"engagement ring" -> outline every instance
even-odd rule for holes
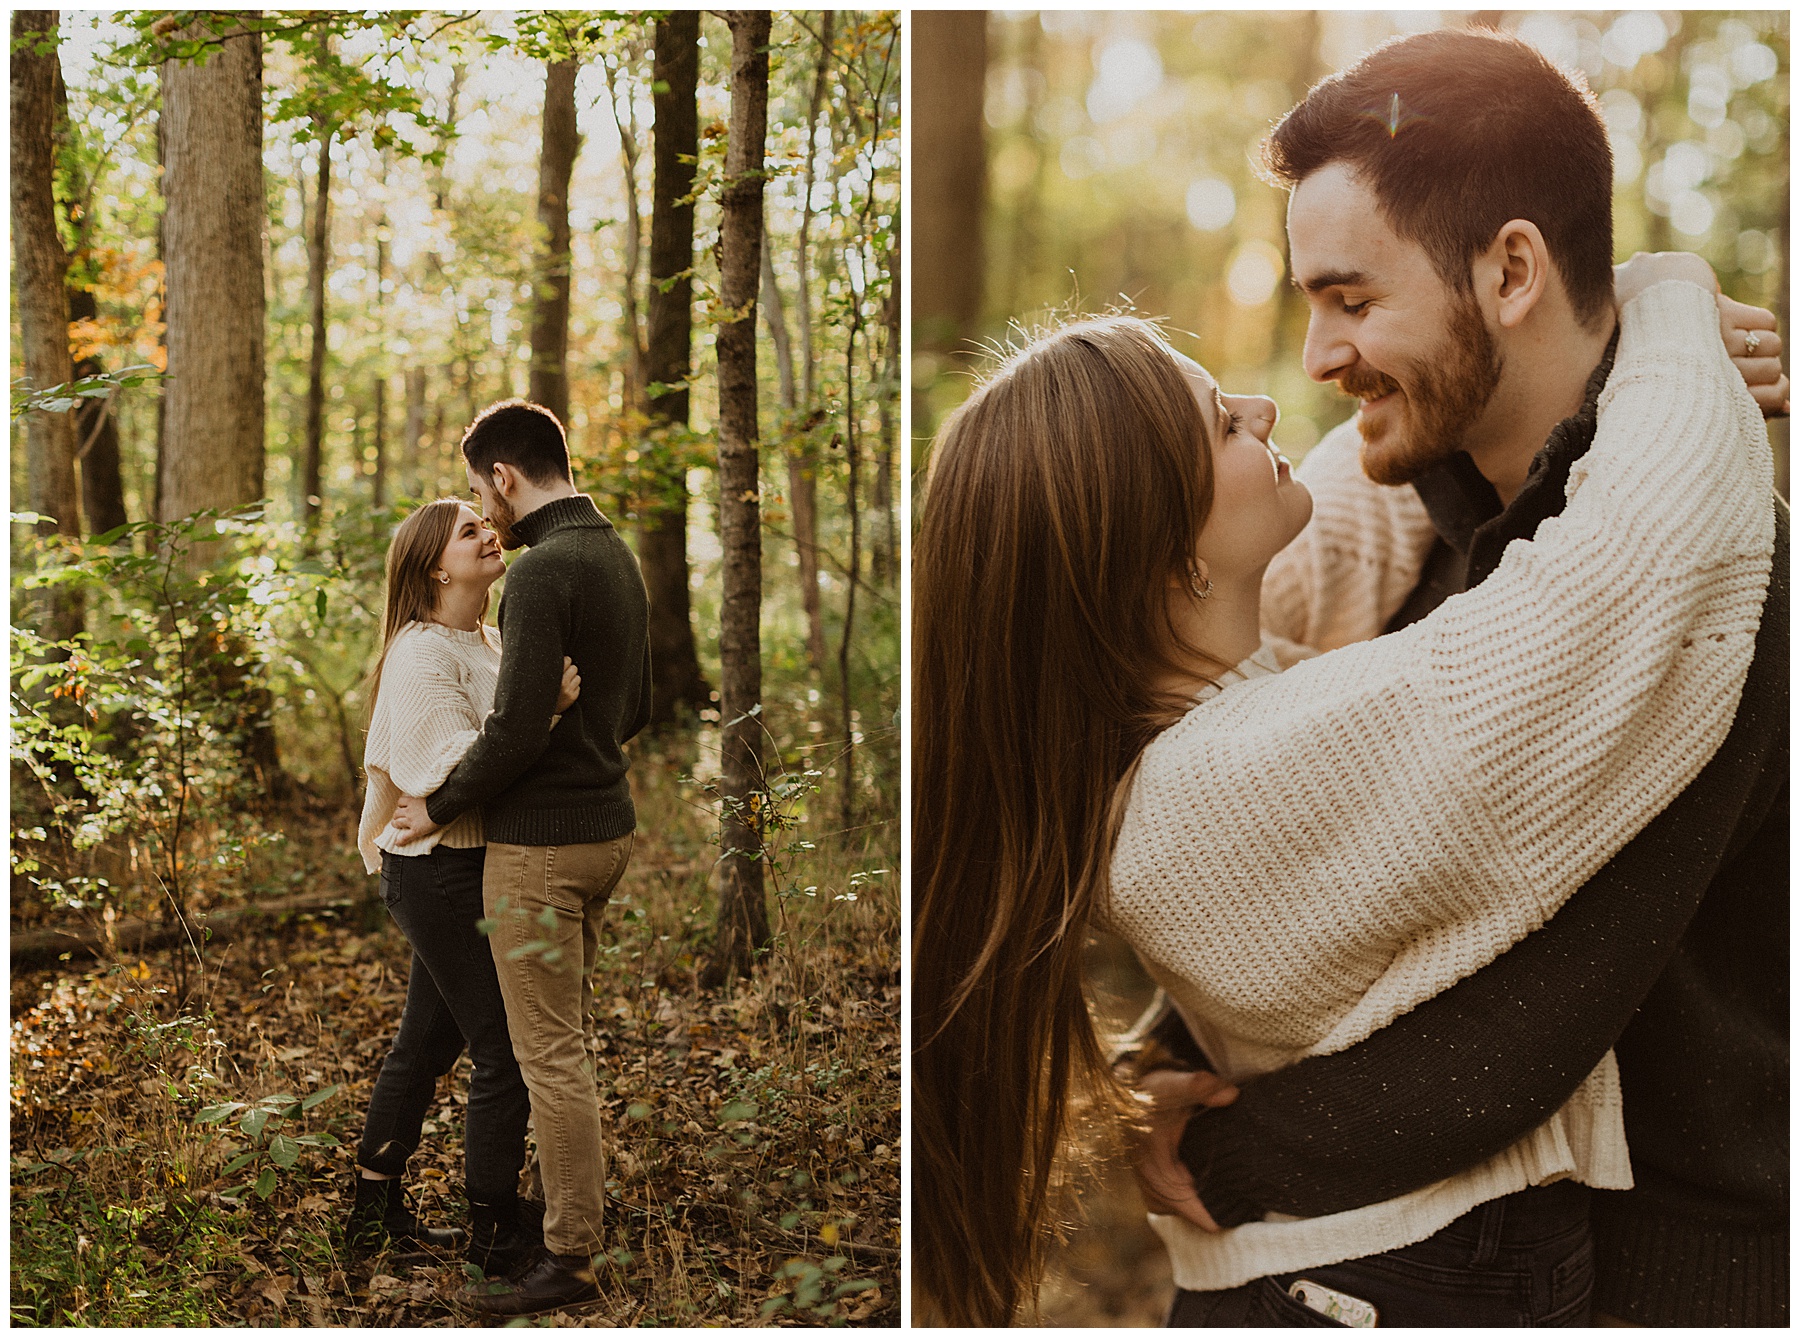
[[[1759,333],[1750,330],[1745,336],[1745,348],[1746,356],[1754,356],[1761,341]]]

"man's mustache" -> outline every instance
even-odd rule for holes
[[[1364,401],[1375,399],[1399,389],[1399,383],[1385,374],[1372,369],[1351,369],[1335,379],[1337,387],[1345,394]]]

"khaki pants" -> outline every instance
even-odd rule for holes
[[[599,929],[611,894],[628,862],[634,838],[630,834],[612,841],[558,846],[488,845],[483,889],[486,914],[495,924],[490,939],[516,1057],[528,1090],[547,1207],[543,1230],[546,1247],[557,1254],[590,1256],[601,1250],[605,1170],[595,1070],[585,1046],[585,1024],[590,1002],[590,976],[597,961]]]

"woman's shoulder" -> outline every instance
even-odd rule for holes
[[[475,656],[497,651],[498,637],[489,628],[484,632],[463,632],[434,623],[415,621],[407,624],[395,634],[387,653],[386,670],[413,671],[423,673],[442,672],[456,674]]]

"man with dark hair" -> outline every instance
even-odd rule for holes
[[[1284,1217],[1322,1218],[1421,1192],[1509,1152],[1616,1058],[1634,1185],[1626,1191],[1537,1183],[1481,1204],[1425,1241],[1220,1292],[1179,1291],[1170,1324],[1322,1323],[1321,1307],[1390,1323],[1466,1323],[1515,1297],[1519,1322],[1582,1322],[1588,1253],[1565,1242],[1552,1260],[1528,1245],[1588,1200],[1594,1243],[1594,1312],[1637,1324],[1785,1324],[1787,1277],[1787,508],[1777,498],[1777,548],[1753,665],[1731,735],[1698,778],[1544,926],[1493,963],[1354,1046],[1245,1083],[1239,1098],[1154,1138],[1142,1171],[1154,1203],[1189,1220],[1159,1222],[1181,1278],[1183,1233]],[[1362,400],[1359,416],[1320,442],[1300,470],[1316,498],[1313,525],[1269,570],[1264,618],[1271,633],[1321,650],[1402,628],[1492,573],[1507,545],[1557,515],[1593,434],[1616,343],[1611,264],[1611,153],[1591,97],[1524,43],[1491,32],[1443,31],[1397,40],[1316,87],[1272,132],[1263,161],[1288,191],[1292,275],[1311,305],[1305,369]],[[1137,1063],[1143,1083],[1177,1105],[1223,1100],[1212,1074],[1155,1073],[1207,1063],[1178,1018],[1164,1011]],[[1765,409],[1786,409],[1772,319],[1724,300],[1728,348]]]
[[[544,1256],[516,1286],[475,1288],[473,1304],[489,1313],[523,1315],[598,1298],[592,1257],[601,1250],[605,1177],[594,1069],[584,1044],[590,982],[608,897],[628,863],[636,821],[623,745],[649,722],[651,702],[647,593],[635,558],[614,528],[574,486],[562,426],[549,409],[520,399],[490,405],[470,426],[462,442],[469,483],[506,549],[530,548],[510,565],[499,613],[502,654],[493,712],[446,782],[425,800],[404,799],[394,823],[421,836],[479,807],[488,835],[483,901],[515,1051],[529,1091],[545,1194]],[[516,1199],[502,1204],[471,1204],[475,1236],[514,1231]],[[565,655],[574,661],[583,685],[577,704],[550,725]]]

